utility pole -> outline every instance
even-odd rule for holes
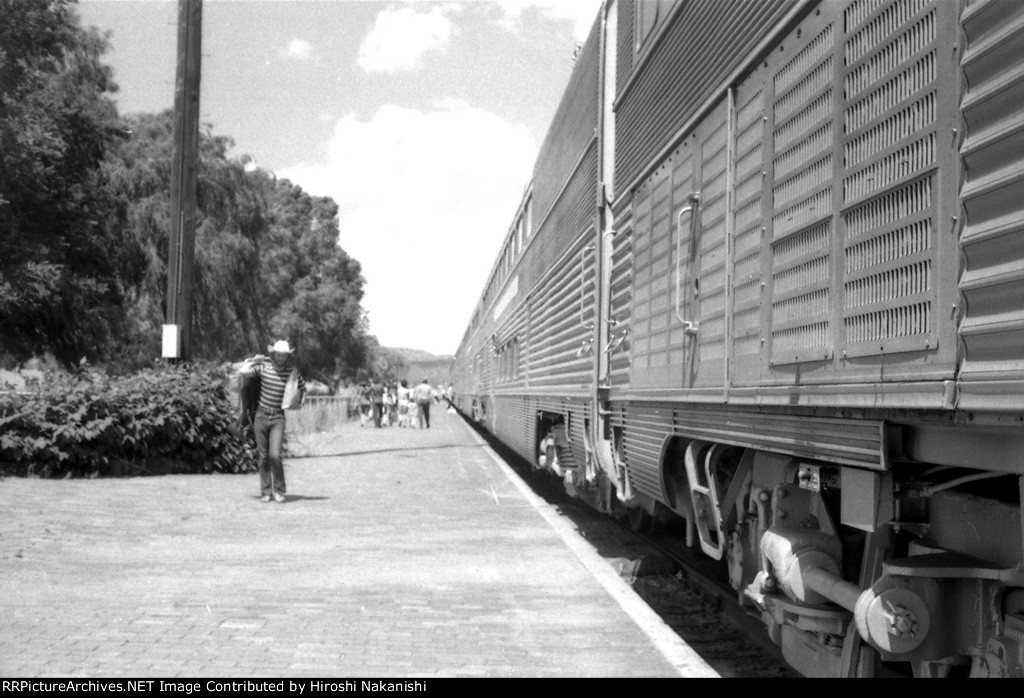
[[[163,340],[163,357],[185,361],[191,359],[192,300],[196,206],[196,171],[198,159],[202,0],[178,0],[178,48],[174,111],[172,176],[170,190],[170,230],[168,268],[168,291]]]

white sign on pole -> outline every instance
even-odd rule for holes
[[[174,324],[164,324],[162,338],[162,354],[163,358],[180,358],[180,339],[179,326]]]

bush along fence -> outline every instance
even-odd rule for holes
[[[4,474],[45,477],[77,477],[122,476],[177,473],[254,472],[257,458],[253,442],[232,433],[238,412],[225,386],[230,378],[223,369],[212,365],[158,366],[129,376],[114,377],[95,370],[51,379],[37,392],[0,395],[0,468]]]

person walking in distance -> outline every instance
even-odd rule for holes
[[[360,423],[360,427],[365,427],[369,422],[371,418],[371,408],[370,387],[368,383],[364,381],[359,385],[357,394]]]
[[[384,387],[382,383],[375,378],[372,378],[369,389],[372,413],[372,418],[375,428],[381,428],[384,400]]]
[[[430,406],[432,399],[433,389],[425,377],[422,382],[414,389],[415,402],[417,407],[417,420],[419,428],[430,428]]]
[[[382,423],[386,426],[393,426],[397,424],[398,415],[397,400],[397,394],[393,385],[386,384],[384,394],[384,412],[382,418]]]
[[[405,427],[413,428],[412,409],[412,392],[408,385],[407,380],[402,379],[397,390],[398,406],[398,426]]]
[[[254,424],[255,437],[259,459],[259,472],[262,503],[273,501],[281,503],[285,501],[286,486],[282,458],[282,452],[286,421],[285,409],[297,409],[304,402],[306,387],[303,377],[292,365],[293,350],[287,341],[281,340],[268,347],[269,357],[257,355],[243,371],[260,377],[260,396]]]

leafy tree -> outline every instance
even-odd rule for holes
[[[193,295],[192,356],[217,361],[231,360],[263,350],[268,339],[286,338],[301,349],[302,369],[330,386],[359,368],[370,354],[362,346],[367,340],[362,321],[363,282],[359,264],[338,247],[337,206],[330,198],[312,197],[288,181],[250,166],[247,159],[230,157],[232,141],[205,128],[200,132]],[[142,366],[157,354],[165,304],[169,224],[169,187],[171,163],[173,112],[128,117],[131,135],[108,159],[104,167],[111,196],[124,203],[121,222],[132,240],[124,246],[122,272],[129,300],[119,358],[127,365]]]
[[[193,285],[192,355],[218,361],[244,354],[264,332],[265,314],[260,310],[258,242],[268,234],[266,187],[257,173],[246,172],[246,160],[229,158],[230,138],[213,135],[207,126],[200,134]],[[132,136],[113,152],[104,165],[111,196],[122,202],[121,223],[131,240],[125,247],[121,275],[127,284],[128,302],[126,327],[116,352],[119,360],[126,365],[143,365],[159,353],[160,334],[166,308],[168,243],[170,228],[170,182],[173,153],[173,111],[153,115],[138,115],[127,118]]]
[[[408,370],[408,365],[401,353],[395,350],[383,347],[375,339],[370,343],[371,363],[375,375],[384,381],[391,382],[399,380],[405,376]]]
[[[108,41],[93,29],[83,30],[69,0],[0,0],[0,155],[0,309],[0,350],[20,360],[49,349],[61,362],[71,365],[84,355],[101,356],[119,327],[123,295],[116,273],[121,243],[119,232],[108,224],[115,203],[104,194],[99,164],[108,148],[124,135],[111,95],[116,89],[109,69],[100,62]]]
[[[359,366],[364,362],[366,354],[359,345],[365,343],[363,313],[360,303],[363,295],[360,265],[338,246],[337,205],[330,198],[312,197],[286,180],[278,180],[275,185],[270,244],[262,259],[262,274],[266,288],[266,297],[277,305],[270,310],[270,328],[273,336],[290,338],[300,349],[299,362],[307,373],[328,385],[334,385],[347,371],[353,357]]]
[[[128,138],[110,153],[104,165],[107,192],[120,204],[116,212],[117,224],[124,233],[126,240],[122,250],[119,275],[125,288],[125,319],[122,332],[111,352],[114,361],[129,369],[148,364],[154,357],[159,356],[160,328],[165,314],[167,267],[170,223],[169,218],[169,187],[172,156],[171,124],[169,120],[150,116],[126,118]]]
[[[20,360],[49,351],[69,367],[83,358],[129,370],[149,366],[157,355],[166,306],[173,112],[120,118],[109,96],[117,89],[100,59],[108,47],[107,38],[80,25],[70,0],[0,0],[0,256],[0,353]],[[205,127],[200,131],[193,287],[192,357],[222,362],[260,351],[268,339],[286,338],[302,349],[300,357],[307,374],[331,385],[363,369],[370,371],[382,352],[367,328],[361,305],[363,283],[359,264],[338,247],[337,206],[331,199],[310,196],[297,187],[228,154],[234,143]]]

